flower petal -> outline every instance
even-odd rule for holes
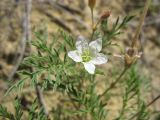
[[[79,52],[80,52],[81,54],[84,49],[88,49],[88,43],[85,37],[83,36],[78,36],[77,42],[76,43],[76,47]]]
[[[95,65],[93,63],[89,62],[85,63],[83,63],[86,71],[87,71],[91,74],[94,74],[95,72]]]
[[[102,47],[102,38],[98,38],[97,40],[90,42],[89,46],[95,49],[99,52],[101,51]]]
[[[91,60],[92,63],[96,65],[98,65],[106,63],[108,60],[107,56],[101,53],[98,53],[96,57]]]
[[[81,62],[82,60],[80,53],[79,54],[77,50],[73,50],[75,51],[70,51],[68,52],[68,56],[76,62]]]

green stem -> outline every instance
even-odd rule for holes
[[[93,9],[91,9],[91,13],[92,25],[92,30],[94,27],[94,18]]]
[[[115,81],[111,83],[110,87],[105,90],[100,96],[101,97],[105,95],[107,92],[108,94],[108,91],[115,87],[117,83],[121,80],[122,76],[125,74],[128,69],[128,67],[126,67],[118,77]]]
[[[94,34],[97,28],[97,27],[101,20],[99,20],[94,27],[93,29],[92,27],[92,30],[91,41],[93,40]]]
[[[121,120],[125,112],[127,104],[124,99],[122,109],[120,115],[118,119],[115,120]]]
[[[91,7],[91,13],[92,25],[92,30],[91,41],[93,40],[94,32],[95,32],[94,27],[94,18],[93,9]]]

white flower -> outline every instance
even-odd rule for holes
[[[80,62],[83,63],[83,64],[85,68],[90,74],[94,74],[95,72],[95,65],[98,65],[106,63],[108,60],[106,56],[103,54],[98,52],[100,52],[102,48],[102,39],[100,38],[96,40],[91,42],[88,44],[87,40],[82,36],[79,36],[77,40],[76,45],[77,50],[71,51],[68,52],[68,56],[76,62]]]

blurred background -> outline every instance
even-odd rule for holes
[[[32,33],[38,28],[46,26],[49,33],[56,32],[60,28],[61,28],[73,35],[75,38],[80,34],[87,36],[91,35],[91,17],[90,10],[88,6],[88,0],[0,0],[0,103],[8,106],[12,106],[12,102],[14,98],[14,96],[3,97],[5,93],[8,88],[7,84],[9,80],[18,80],[19,78],[15,73],[18,67],[24,56],[27,56],[30,50],[25,43],[33,38]],[[160,93],[160,0],[153,0],[144,23],[144,25],[140,36],[141,40],[143,54],[142,58],[140,62],[142,73],[146,75],[149,80],[151,84],[151,88],[148,94],[148,101],[153,98]],[[121,21],[126,15],[135,15],[135,17],[122,32],[124,33],[115,39],[123,46],[127,46],[129,44],[136,27],[138,23],[141,11],[144,5],[145,0],[97,0],[96,8],[94,14],[95,21],[98,20],[102,11],[108,9],[111,11],[111,15],[109,18],[109,25],[116,21],[119,16]],[[155,103],[151,107],[156,113],[160,112],[160,100]],[[114,99],[113,106],[119,103]],[[28,99],[32,99],[31,95]],[[160,120],[158,117],[157,120]]]

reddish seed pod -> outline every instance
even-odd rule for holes
[[[111,12],[110,10],[104,10],[101,14],[100,19],[103,19],[101,20],[108,18],[110,16]]]

